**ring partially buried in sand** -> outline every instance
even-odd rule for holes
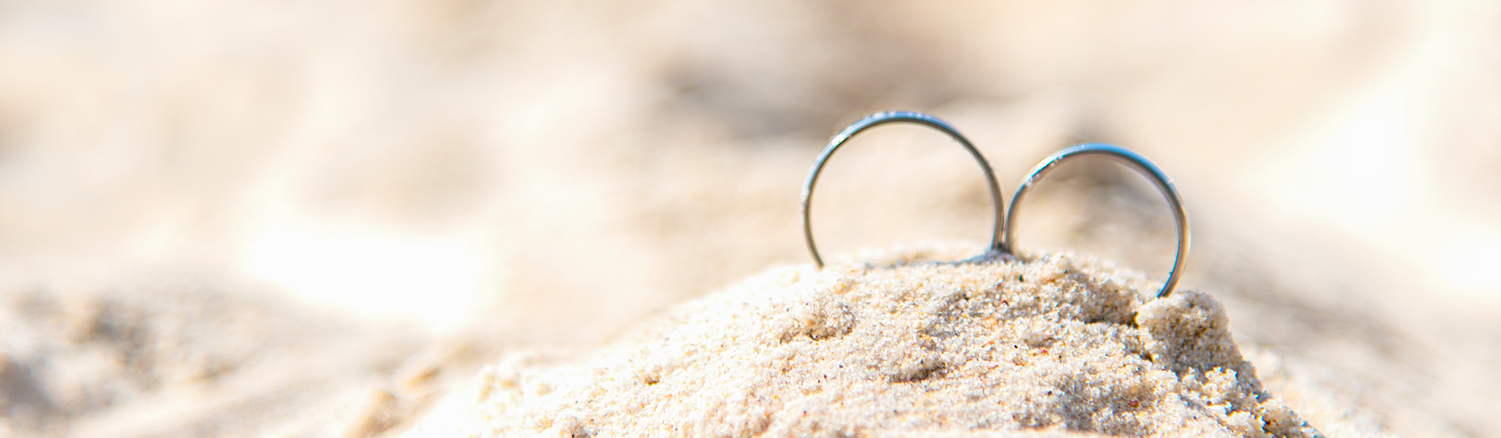
[[[1042,161],[1023,179],[1013,197],[1010,212],[1006,211],[1002,196],[991,165],[971,142],[946,122],[925,113],[902,111],[889,111],[872,114],[850,125],[832,138],[813,166],[802,192],[801,211],[804,238],[816,265],[822,269],[824,265],[812,235],[810,215],[810,205],[815,186],[823,168],[832,155],[852,137],[870,128],[890,123],[911,123],[927,126],[947,134],[965,148],[982,168],[994,206],[995,222],[989,249],[991,253],[1011,254],[1015,246],[1014,225],[1019,204],[1035,184],[1058,166],[1069,159],[1086,156],[1103,156],[1124,164],[1151,180],[1164,196],[1174,214],[1178,233],[1178,244],[1173,267],[1157,296],[1165,297],[1171,294],[1178,282],[1189,252],[1191,241],[1189,222],[1179,194],[1166,175],[1146,158],[1130,150],[1113,145],[1094,143],[1077,145],[1053,154]]]
[[[1093,143],[1078,145],[1056,153],[1043,160],[1022,180],[1012,199],[1011,208],[1005,220],[1003,247],[1009,253],[1015,245],[1014,225],[1017,216],[1018,206],[1036,183],[1059,165],[1072,158],[1094,155],[1110,158],[1128,166],[1150,179],[1163,194],[1174,214],[1178,233],[1178,243],[1174,265],[1157,297],[1165,297],[1170,295],[1179,280],[1182,269],[1186,263],[1191,241],[1188,218],[1180,196],[1167,176],[1147,159],[1132,151],[1113,145]]]
[[[995,219],[989,250],[998,253],[1007,252],[1003,247],[1001,239],[1004,223],[1004,200],[992,168],[981,152],[976,149],[970,141],[946,122],[925,113],[904,111],[889,111],[872,114],[850,125],[832,138],[817,160],[808,177],[801,196],[801,213],[805,240],[817,266],[822,268],[824,264],[812,236],[810,216],[810,206],[814,189],[823,168],[832,155],[852,137],[870,128],[891,123],[909,123],[927,126],[945,133],[965,148],[980,166],[986,179],[994,207]]]

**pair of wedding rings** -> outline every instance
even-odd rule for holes
[[[1177,284],[1188,254],[1190,243],[1189,223],[1179,195],[1168,178],[1159,168],[1137,153],[1113,145],[1094,143],[1082,144],[1062,150],[1043,160],[1022,180],[1010,203],[1011,209],[1007,213],[999,184],[989,163],[970,141],[944,121],[923,113],[902,111],[892,111],[872,114],[846,128],[831,139],[812,169],[802,192],[801,213],[805,240],[817,266],[821,269],[824,265],[813,239],[810,221],[810,204],[815,185],[823,168],[833,153],[854,136],[873,127],[893,123],[911,123],[926,126],[947,134],[965,148],[980,166],[986,179],[994,207],[995,219],[989,250],[993,254],[1011,254],[1015,247],[1014,225],[1020,203],[1039,180],[1065,161],[1082,156],[1098,156],[1112,159],[1135,170],[1152,181],[1165,197],[1176,219],[1178,235],[1178,247],[1173,267],[1157,296],[1168,297]]]

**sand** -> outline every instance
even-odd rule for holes
[[[456,371],[452,365],[466,362],[464,348],[455,349],[411,330],[350,319],[281,301],[259,289],[212,286],[200,281],[131,282],[115,278],[110,288],[56,286],[44,289],[0,290],[0,394],[0,437],[143,437],[188,436],[247,437],[262,436],[371,437],[405,421],[451,373],[472,377],[474,368]]]
[[[726,290],[680,306],[597,352],[581,355],[528,351],[511,353],[441,405],[406,436],[1005,436],[1040,432],[1148,436],[1320,437],[1319,433],[1266,391],[1230,336],[1224,306],[1207,294],[1185,289],[1159,300],[1140,274],[1065,255],[1047,255],[1031,261],[1007,260],[879,266],[852,263],[816,271],[808,266],[773,269]]]
[[[1108,141],[1143,152],[1174,178],[1194,219],[1194,253],[1183,280],[1224,304],[1235,339],[1265,388],[1329,437],[1501,437],[1501,261],[1501,121],[1500,2],[962,2],[936,9],[927,3],[684,2],[349,1],[264,2],[18,1],[0,6],[0,234],[0,437],[293,436],[366,437],[400,435],[440,397],[468,389],[479,367],[500,362],[500,350],[545,349],[527,369],[581,365],[632,323],[778,264],[807,262],[797,217],[799,185],[830,134],[872,110],[913,109],[938,115],[963,130],[990,159],[1006,191],[1038,160],[1076,141]],[[993,217],[982,179],[962,150],[922,127],[890,127],[841,152],[822,181],[814,226],[827,253],[956,239],[982,246]],[[1021,248],[1086,252],[1161,277],[1172,259],[1173,225],[1159,194],[1128,169],[1085,163],[1063,169],[1024,209]]]

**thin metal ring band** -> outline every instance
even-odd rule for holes
[[[813,192],[820,174],[829,158],[852,137],[868,129],[885,124],[904,122],[922,125],[941,131],[955,140],[968,151],[984,173],[995,209],[995,221],[990,247],[991,252],[998,252],[1002,248],[1000,239],[1003,227],[1004,213],[1004,200],[993,171],[989,163],[970,141],[945,122],[932,116],[918,112],[896,111],[874,113],[852,124],[833,137],[812,168],[802,192],[801,207],[802,223],[805,240],[817,266],[821,269],[824,265],[817,248],[811,231],[810,206]]]
[[[1178,282],[1189,252],[1191,238],[1188,218],[1179,195],[1167,176],[1157,167],[1141,155],[1126,149],[1106,144],[1081,144],[1056,153],[1044,160],[1027,175],[1020,184],[1011,201],[1011,208],[1005,222],[1003,247],[1009,252],[1015,250],[1015,229],[1016,217],[1021,202],[1035,183],[1056,167],[1071,158],[1094,155],[1107,157],[1126,165],[1151,180],[1164,195],[1175,217],[1178,230],[1178,245],[1176,257],[1172,270],[1157,297],[1165,297],[1171,294]]]

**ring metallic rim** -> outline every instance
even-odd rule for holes
[[[1036,183],[1059,165],[1070,159],[1085,156],[1102,156],[1126,165],[1151,180],[1163,194],[1174,214],[1178,230],[1178,248],[1173,268],[1158,294],[1158,298],[1169,296],[1178,282],[1187,258],[1191,241],[1189,221],[1180,196],[1168,177],[1156,166],[1148,160],[1135,152],[1112,145],[1095,143],[1078,145],[1058,152],[1047,158],[1032,170],[1021,182],[1011,201],[1011,208],[1005,220],[1003,247],[1009,252],[1015,250],[1015,223],[1020,203]]]
[[[986,179],[994,207],[995,219],[989,252],[1004,252],[1001,239],[1005,218],[1004,198],[1001,192],[993,170],[989,163],[970,141],[946,122],[925,113],[905,111],[886,111],[872,114],[850,125],[832,138],[817,160],[810,172],[802,192],[801,203],[801,211],[803,230],[805,241],[817,267],[822,268],[824,264],[813,238],[810,217],[810,206],[814,189],[823,168],[832,155],[850,139],[863,131],[881,125],[895,123],[911,123],[926,126],[946,134],[965,148],[980,166]]]

